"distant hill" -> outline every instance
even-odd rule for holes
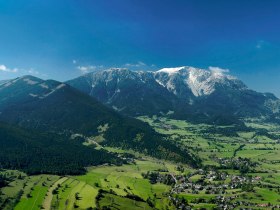
[[[136,119],[122,116],[118,113],[89,96],[81,92],[66,84],[51,80],[44,80],[31,76],[25,76],[23,77],[14,79],[0,85],[0,121],[29,129],[34,129],[41,132],[49,132],[62,134],[67,137],[76,136],[81,136],[90,143],[97,143],[103,145],[134,149],[155,157],[189,163],[195,165],[194,159],[185,151],[171,142],[164,140],[164,136],[158,134],[147,124]]]
[[[68,84],[97,99],[101,102],[124,114],[131,116],[162,114],[170,114],[173,118],[186,119],[195,122],[222,124],[229,124],[240,123],[239,119],[253,117],[270,119],[279,117],[280,100],[272,94],[261,93],[251,90],[240,80],[219,69],[215,68],[208,70],[191,67],[165,68],[155,72],[143,71],[131,71],[127,69],[110,69],[97,72],[89,73],[67,82]]]

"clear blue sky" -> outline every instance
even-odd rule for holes
[[[31,74],[44,78],[52,78],[62,81],[73,78],[84,72],[97,68],[116,67],[126,67],[134,69],[145,69],[154,70],[163,67],[169,67],[186,65],[204,68],[211,66],[230,69],[231,73],[242,79],[249,87],[264,92],[268,91],[280,95],[280,1],[274,0],[153,0],[0,0],[0,79],[12,78],[24,74]]]

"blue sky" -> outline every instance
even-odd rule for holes
[[[196,67],[205,68],[212,66],[229,69],[232,74],[239,77],[251,88],[264,92],[273,92],[280,97],[280,0],[254,0],[250,1],[238,0],[109,0],[8,0],[0,0],[0,79],[5,79],[27,74],[31,74],[43,78],[52,78],[62,81],[76,77],[87,71],[112,67],[125,67],[137,70],[154,70],[164,67],[170,67],[187,65]]]

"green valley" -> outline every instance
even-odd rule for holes
[[[273,210],[280,209],[280,11],[280,0],[230,0],[79,0],[46,0],[23,0],[0,1],[0,210]]]
[[[144,116],[139,119],[150,124],[156,131],[165,135],[167,139],[179,147],[188,148],[191,154],[201,160],[202,164],[200,168],[194,168],[183,163],[157,159],[146,155],[138,151],[112,147],[99,146],[98,150],[102,149],[117,155],[127,163],[119,166],[113,164],[88,167],[84,175],[72,176],[39,175],[29,176],[21,172],[2,169],[1,177],[10,177],[7,185],[1,188],[1,205],[3,209],[9,209],[12,205],[16,209],[154,209],[176,209],[180,208],[205,209],[218,209],[225,205],[232,209],[236,208],[269,209],[280,207],[280,149],[278,137],[278,126],[274,124],[266,124],[247,119],[244,126],[217,126],[202,124],[192,124],[185,121],[169,119],[165,117],[148,117]]]

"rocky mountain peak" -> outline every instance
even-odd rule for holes
[[[194,96],[198,97],[199,96],[209,95],[215,91],[217,86],[225,86],[229,88],[237,88],[242,89],[247,88],[246,85],[235,77],[229,75],[226,71],[216,67],[209,67],[209,69],[204,69],[196,68],[188,66],[183,66],[185,67],[165,68],[155,72],[155,77],[158,83],[165,87],[169,90],[176,94],[178,93],[177,89],[183,87],[177,87],[182,85],[186,87],[184,88],[189,88]]]

